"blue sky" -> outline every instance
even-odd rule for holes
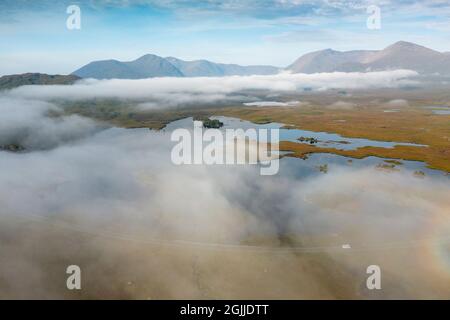
[[[372,0],[351,1],[337,0],[211,0],[205,1],[177,0],[88,0],[84,1],[22,0],[0,0],[0,75],[27,72],[68,73],[93,60],[109,59],[132,60],[146,53],[152,53],[164,56],[174,56],[184,59],[207,59],[219,62],[246,64],[268,64],[285,67],[303,54],[311,51],[329,48],[340,50],[365,49],[381,49],[399,40],[412,41],[440,51],[450,51],[450,0]],[[67,5],[77,4],[81,10],[81,30],[70,30],[66,29]],[[365,26],[369,14],[365,11],[370,4],[378,5],[381,10],[381,30],[370,30]]]

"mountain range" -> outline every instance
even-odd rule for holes
[[[202,60],[186,61],[172,57],[167,57],[166,60],[176,67],[182,72],[184,76],[191,77],[197,77],[202,76],[206,77],[211,76],[252,75],[268,75],[277,73],[282,69],[275,67],[262,65],[246,66],[242,66],[235,64],[228,64],[216,63],[206,60]]]
[[[343,72],[355,72],[378,71],[397,69],[407,69],[414,70],[423,75],[450,75],[450,53],[446,52],[442,53],[410,42],[399,41],[381,50],[371,50],[339,51],[329,49],[308,53],[300,57],[293,63],[284,69],[271,66],[242,66],[235,64],[224,64],[203,60],[187,61],[172,57],[165,58],[150,54],[145,55],[133,61],[125,62],[110,60],[94,61],[73,72],[72,74],[84,78],[109,79],[113,78],[126,79],[137,79],[153,77],[217,77],[235,75],[266,75],[275,74],[283,70],[298,73]]]
[[[324,72],[357,72],[378,71],[398,69],[408,69],[416,71],[421,75],[442,76],[450,76],[450,52],[440,52],[409,42],[399,41],[381,50],[371,50],[337,51],[329,49],[308,53],[300,57],[293,63],[284,69],[271,66],[258,65],[252,66],[242,66],[235,64],[227,64],[217,63],[206,60],[185,61],[174,57],[168,57],[164,58],[153,54],[147,54],[133,61],[125,62],[114,60],[95,61],[88,64],[75,71],[70,75],[50,75],[38,73],[29,73],[17,75],[9,75],[0,77],[0,89],[8,89],[23,85],[42,84],[71,84],[82,78],[109,79],[140,79],[154,77],[216,77],[236,75],[266,75],[275,74],[281,71],[289,71],[293,73],[304,73],[308,74]]]
[[[328,49],[314,52],[303,55],[292,64],[285,69],[295,73],[307,73],[330,72],[340,71],[345,72],[354,72],[379,71],[397,69],[407,69],[416,71],[422,75],[450,75],[450,53],[446,52],[442,53],[413,43],[403,41],[399,41],[382,50],[375,51],[371,50],[348,51],[344,52]]]
[[[151,54],[147,54],[133,61],[125,62],[114,60],[109,60],[95,61],[88,64],[73,72],[72,74],[84,78],[107,79],[117,78],[120,79],[139,79],[153,77],[216,77],[234,75],[260,75],[275,74],[279,72],[280,68],[269,66],[242,66],[234,64],[222,64],[204,60],[186,61],[172,57],[165,58]]]

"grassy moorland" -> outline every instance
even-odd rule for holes
[[[63,85],[72,84],[76,81],[81,79],[80,77],[73,75],[51,75],[39,73],[24,73],[26,74],[8,75],[0,77],[0,90],[10,89],[25,85]]]
[[[311,153],[331,153],[354,158],[364,158],[370,156],[427,162],[428,167],[450,172],[450,116],[434,115],[430,110],[414,107],[403,108],[397,112],[384,112],[385,108],[362,108],[347,110],[336,110],[318,107],[302,108],[237,108],[220,111],[222,115],[231,116],[258,123],[277,122],[286,124],[293,128],[299,128],[307,130],[337,133],[343,136],[351,138],[364,138],[373,140],[403,142],[427,145],[427,147],[405,146],[397,146],[393,148],[365,147],[354,150],[340,150],[333,148],[323,148],[308,144],[302,144],[285,141],[280,143],[280,150],[285,151],[293,151],[292,156],[301,157]]]
[[[92,99],[94,100],[72,102],[64,101],[57,102],[64,110],[66,114],[77,114],[82,116],[109,123],[115,126],[126,128],[147,128],[155,130],[159,130],[164,128],[169,123],[176,120],[194,115],[199,116],[208,115],[203,112],[195,112],[191,110],[151,110],[147,111],[136,108],[136,103],[129,101],[123,101],[112,99]]]

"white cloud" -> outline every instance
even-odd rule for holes
[[[159,103],[163,106],[197,103],[207,103],[228,100],[234,101],[239,100],[239,95],[247,91],[291,92],[302,91],[306,88],[317,90],[326,90],[332,88],[355,89],[364,89],[384,87],[397,87],[414,83],[410,78],[417,75],[416,71],[404,70],[361,73],[345,73],[341,72],[309,74],[299,74],[281,73],[277,75],[263,76],[236,76],[212,78],[154,78],[139,80],[96,80],[90,79],[81,81],[73,85],[65,86],[24,86],[8,91],[7,96],[30,99],[47,100],[61,99],[74,100],[79,100],[95,98],[108,98],[133,99],[149,103]]]
[[[349,102],[342,101],[338,101],[326,107],[329,109],[338,110],[351,110],[355,108],[356,106],[356,104]]]
[[[373,86],[400,85],[401,77],[414,74],[402,71],[364,74],[282,75],[271,77],[249,77],[257,83],[252,85],[248,77],[201,79],[153,79],[133,81],[88,81],[72,86],[21,87],[0,98],[0,137],[26,133],[31,145],[36,147],[54,140],[51,150],[16,153],[0,151],[0,188],[2,253],[0,257],[0,281],[6,289],[0,292],[0,298],[62,298],[70,294],[60,280],[65,266],[78,263],[90,280],[81,293],[82,298],[237,298],[332,298],[341,297],[352,298],[371,297],[368,293],[359,291],[364,280],[355,279],[355,274],[363,273],[368,263],[383,263],[384,287],[381,297],[410,298],[437,296],[446,290],[448,266],[444,264],[442,273],[434,252],[414,244],[429,237],[433,246],[448,235],[449,181],[432,176],[417,179],[406,165],[398,172],[387,173],[365,166],[358,168],[356,159],[351,167],[331,163],[327,175],[313,169],[325,160],[321,158],[306,160],[282,159],[280,176],[260,177],[258,167],[196,166],[173,166],[170,161],[171,144],[168,133],[114,128],[103,130],[89,120],[77,117],[49,118],[47,112],[58,109],[51,103],[32,99],[83,99],[95,97],[111,97],[140,99],[177,97],[184,103],[208,94],[211,100],[228,97],[237,92],[257,88],[272,91],[282,91],[308,84],[322,89],[333,84]],[[387,251],[398,245],[408,247],[403,251]],[[341,248],[344,243],[352,246],[343,256]]]
[[[94,132],[98,131],[101,127],[92,120],[75,115],[59,117],[48,117],[49,111],[61,111],[53,104],[46,102],[13,98],[0,97],[0,146],[7,146],[10,144],[16,144],[27,149],[45,149],[52,148],[58,145],[90,136]]]
[[[400,256],[385,253],[392,244],[411,244],[430,234],[443,236],[448,225],[449,184],[430,177],[417,180],[409,169],[389,174],[369,168],[358,169],[333,166],[327,174],[318,173],[299,178],[295,175],[301,170],[315,170],[307,167],[286,169],[287,163],[282,164],[286,174],[263,179],[255,167],[172,166],[170,162],[170,144],[167,134],[158,134],[145,130],[109,129],[74,144],[60,146],[51,151],[20,154],[0,152],[0,200],[2,204],[0,229],[4,245],[0,259],[0,281],[6,285],[0,297],[63,297],[67,288],[53,285],[60,277],[57,270],[64,270],[65,263],[81,265],[89,280],[80,297],[174,298],[199,297],[210,298],[227,296],[263,297],[265,284],[272,288],[276,284],[260,280],[262,276],[273,275],[280,290],[268,290],[266,297],[362,297],[354,270],[365,270],[368,260],[383,263],[383,274],[389,274],[382,297],[418,297],[433,293],[445,277],[434,270],[434,265],[420,266],[425,250],[418,247],[408,256],[409,248]],[[351,259],[343,259],[340,252],[333,253],[333,248],[341,248],[342,243],[350,243],[352,248],[368,246],[374,250],[350,251]],[[285,234],[290,235],[295,243],[280,244]],[[315,270],[319,267],[328,277],[318,276]],[[257,247],[240,246],[249,242]],[[403,273],[405,264],[409,266],[408,273]],[[289,159],[303,165],[303,160]],[[297,253],[290,245],[300,249]],[[26,226],[17,222],[26,221]]]

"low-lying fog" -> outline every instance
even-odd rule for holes
[[[49,118],[47,112],[56,108],[49,100],[62,97],[60,93],[72,91],[75,98],[85,83],[71,87],[25,87],[14,90],[0,97],[0,145],[20,140],[27,152],[0,152],[0,298],[303,298],[450,298],[450,262],[449,240],[450,222],[450,182],[430,175],[420,180],[406,167],[397,172],[378,171],[372,166],[333,165],[327,173],[298,174],[305,168],[297,164],[316,160],[281,159],[279,175],[261,177],[257,166],[173,166],[170,159],[171,143],[167,132],[106,128],[91,120],[77,116]],[[82,291],[66,290],[66,266],[76,264],[82,268]],[[366,287],[366,267],[379,264],[382,271],[382,290],[369,291]],[[102,94],[96,82],[91,92]],[[129,87],[139,95],[145,90]],[[121,87],[114,87],[114,95],[120,94]]]
[[[259,76],[244,76],[181,78],[154,78],[138,80],[100,80],[88,79],[82,80],[71,86],[25,86],[13,89],[7,95],[11,97],[44,100],[54,100],[58,99],[73,100],[82,100],[98,98],[110,98],[145,101],[139,106],[144,109],[152,109],[160,107],[168,107],[204,104],[228,101],[239,101],[249,99],[249,92],[261,92],[285,93],[312,90],[322,91],[335,88],[347,89],[395,88],[415,85],[419,82],[414,78],[418,75],[415,71],[407,70],[394,70],[392,71],[385,71],[361,73],[345,73],[341,72],[312,74],[297,74],[283,73],[275,75]]]

